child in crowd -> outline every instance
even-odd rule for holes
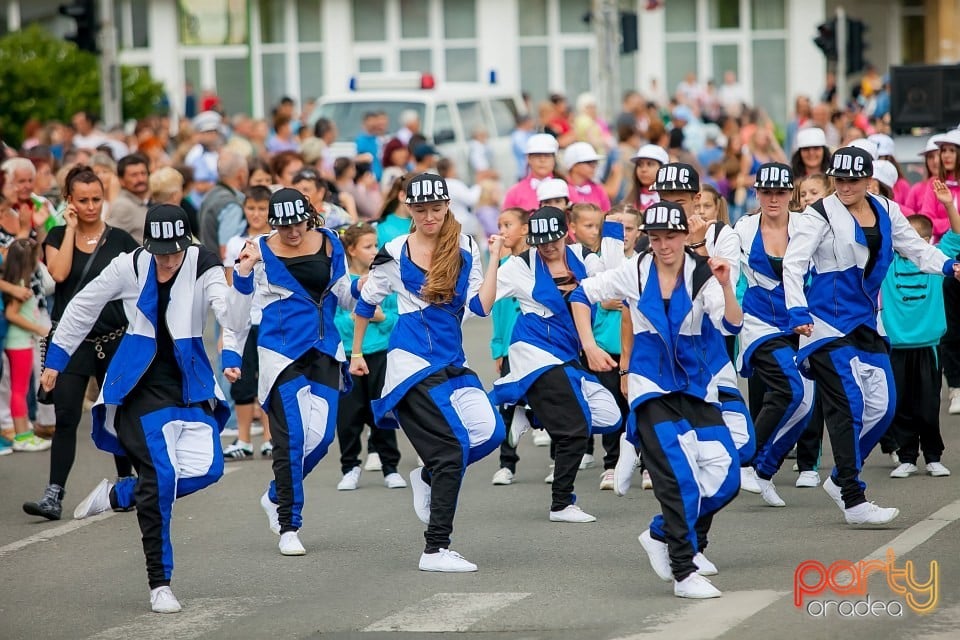
[[[491,314],[493,328],[491,343],[491,353],[498,375],[502,377],[510,372],[508,353],[514,326],[520,314],[520,307],[515,297],[507,297],[495,302]],[[527,241],[529,212],[516,206],[505,210],[499,215],[498,228],[499,233],[503,238],[503,250],[500,257],[501,266],[510,256],[517,256],[528,250]],[[492,484],[501,486],[512,484],[516,473],[516,465],[519,460],[515,447],[506,438],[500,447],[500,467],[493,477]],[[498,406],[505,423],[509,424],[514,414],[514,405]],[[562,183],[566,186],[560,179],[555,181]]]
[[[362,433],[366,424],[371,428],[370,441],[378,454],[386,488],[405,488],[408,484],[397,471],[400,459],[395,430],[376,428],[371,408],[372,401],[381,397],[385,379],[388,342],[397,321],[397,294],[391,294],[384,299],[372,317],[363,342],[363,354],[370,373],[353,377],[353,387],[348,393],[340,395],[337,423],[337,437],[341,452],[341,468],[343,476],[337,487],[340,491],[357,489],[361,473],[360,458]],[[377,233],[375,228],[365,223],[358,223],[345,229],[341,237],[347,257],[350,277],[353,282],[367,276],[377,254]],[[339,307],[334,319],[348,357],[352,354],[354,315]]]
[[[595,181],[595,175],[600,157],[589,143],[581,142],[575,142],[565,149],[563,157],[565,167],[568,173],[568,182],[570,186],[570,200],[574,203],[587,202],[595,204],[603,211],[609,210],[611,205],[603,185]]]
[[[918,473],[917,459],[921,448],[926,464],[926,472],[933,477],[949,476],[951,471],[940,462],[944,444],[940,431],[939,415],[942,371],[937,351],[939,341],[946,331],[942,276],[921,273],[908,259],[896,254],[881,288],[883,304],[881,310],[883,324],[892,346],[891,361],[897,393],[896,413],[887,434],[895,440],[900,464],[890,474],[890,478],[905,478]],[[951,229],[943,237],[940,246],[949,255],[955,255],[960,249],[960,215],[947,187],[941,181],[934,181],[933,186],[950,217]],[[933,223],[925,215],[911,215],[907,219],[921,237],[929,242],[933,235]]]
[[[730,225],[730,221],[727,202],[721,195],[719,191],[713,186],[708,184],[702,184],[700,190],[700,196],[695,205],[695,211],[705,222],[710,223],[719,221]]]
[[[494,180],[485,180],[480,183],[481,190],[479,198],[476,206],[474,210],[474,214],[479,222],[487,238],[498,233],[499,219],[500,214],[499,203],[502,198],[502,191],[498,182]]]
[[[34,434],[29,422],[27,404],[27,397],[34,366],[34,351],[37,337],[43,338],[48,335],[50,328],[49,321],[44,322],[38,304],[38,296],[33,296],[22,302],[8,294],[4,294],[5,317],[9,325],[4,344],[4,350],[9,364],[10,390],[9,405],[15,433],[12,445],[13,451],[30,452],[44,451],[50,448],[52,441],[41,439]],[[39,247],[33,239],[17,239],[8,247],[2,278],[7,282],[20,286],[27,286],[40,265]]]
[[[243,348],[240,379],[231,385],[230,394],[235,404],[238,434],[237,439],[230,445],[224,448],[223,454],[226,461],[248,459],[253,457],[252,435],[264,434],[264,441],[261,447],[261,455],[268,458],[272,453],[272,445],[266,413],[260,419],[262,429],[254,429],[253,422],[257,400],[259,364],[257,341],[262,310],[255,302],[251,307],[251,327]],[[264,186],[254,186],[247,188],[243,209],[248,227],[245,235],[233,237],[227,244],[224,263],[228,280],[232,278],[233,267],[248,240],[272,232],[267,220],[271,190]],[[262,269],[262,264],[258,264],[254,269]]]

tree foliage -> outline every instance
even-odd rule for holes
[[[12,145],[19,145],[24,124],[32,118],[44,122],[54,120],[68,122],[73,113],[82,110],[100,114],[100,78],[99,61],[95,55],[80,50],[72,43],[58,39],[37,25],[32,25],[22,30],[11,33],[0,39],[0,130],[5,140]],[[140,68],[122,67],[121,72],[123,117],[137,119],[156,112],[163,96],[163,85],[152,80],[148,70]]]

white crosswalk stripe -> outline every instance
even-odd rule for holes
[[[531,593],[502,592],[484,593],[438,593],[368,626],[362,631],[427,632],[464,632],[469,630],[474,624],[496,612],[529,597]]]

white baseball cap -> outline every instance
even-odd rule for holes
[[[885,134],[874,134],[867,137],[870,141],[877,145],[878,149],[878,155],[881,157],[895,155],[895,144],[892,138]]]
[[[917,155],[921,157],[925,157],[929,153],[938,151],[940,149],[936,143],[944,138],[944,134],[936,134],[928,139],[925,147],[923,151]]]
[[[938,147],[942,146],[946,144],[952,144],[960,147],[960,129],[950,130],[948,133],[942,135],[939,140],[935,141]]]
[[[826,147],[827,145],[825,134],[822,129],[815,127],[811,127],[798,130],[796,138],[796,148],[799,149],[815,147]]]
[[[566,170],[570,169],[575,165],[580,163],[600,161],[601,157],[597,153],[592,145],[586,142],[576,142],[569,145],[565,150],[563,156],[563,163]]]
[[[553,155],[557,153],[559,146],[557,139],[549,134],[541,133],[532,135],[527,141],[525,151],[526,155],[537,154],[548,154]]]
[[[884,160],[876,160],[874,163],[874,169],[873,178],[874,178],[891,189],[893,189],[899,177],[896,167],[891,162]]]
[[[868,152],[875,162],[879,157],[877,144],[868,139],[863,138],[851,141],[848,146],[858,148]]]
[[[565,198],[569,200],[569,188],[567,182],[561,179],[553,178],[542,180],[535,191],[539,202],[543,202],[547,200],[558,198]]]
[[[635,162],[641,159],[650,159],[658,162],[662,165],[669,163],[669,157],[666,151],[658,145],[652,144],[645,144],[632,156],[632,160]]]

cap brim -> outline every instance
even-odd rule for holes
[[[653,224],[649,225],[640,225],[639,230],[644,232],[655,231],[666,231],[687,232],[689,231],[686,226],[663,224]]]
[[[527,236],[527,244],[530,246],[536,246],[549,243],[554,242],[563,238],[567,235],[566,231],[549,234],[540,234],[536,236],[530,235]]]
[[[184,251],[191,246],[192,242],[189,238],[185,238],[176,240],[155,240],[145,237],[143,244],[144,250],[153,255],[168,255],[178,253]]]
[[[271,218],[268,217],[268,223],[273,227],[290,226],[295,225],[308,220],[311,218],[311,214],[289,217],[285,217],[281,219]]]

